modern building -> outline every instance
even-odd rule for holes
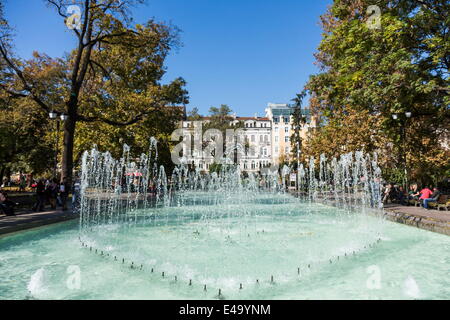
[[[292,155],[291,144],[290,139],[294,132],[292,125],[293,123],[294,106],[287,104],[281,104],[269,103],[265,110],[267,118],[271,121],[273,129],[272,132],[272,160],[274,164],[284,160],[289,161]],[[302,109],[302,114],[305,118],[305,123],[300,130],[300,135],[304,142],[308,137],[308,131],[312,128],[316,126],[317,122],[314,116],[313,118],[309,109]]]

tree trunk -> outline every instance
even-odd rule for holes
[[[3,167],[2,165],[0,172],[0,187],[3,183],[3,180],[5,169],[4,165]]]
[[[6,182],[5,185],[8,186],[10,184],[11,180],[11,168],[7,167],[6,166],[6,170],[5,174],[6,178]]]
[[[70,186],[72,182],[73,168],[73,156],[74,142],[76,121],[74,116],[70,116],[65,122],[64,127],[64,138],[62,160],[62,170],[61,181],[65,177]]]

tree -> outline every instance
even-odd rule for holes
[[[198,121],[201,120],[202,116],[202,115],[199,114],[199,109],[196,107],[195,107],[189,112],[188,113],[188,120],[194,121]]]
[[[450,50],[448,22],[450,9],[449,0],[381,0],[376,3],[381,9],[381,28],[369,28],[367,21],[372,17],[366,11],[373,2],[364,0],[335,0],[330,8],[321,18],[324,33],[316,59],[322,71],[311,77],[306,87],[316,100],[310,105],[328,121],[324,126],[315,130],[313,139],[309,140],[307,150],[312,156],[323,150],[330,155],[340,149],[348,151],[363,149],[369,152],[378,150],[383,167],[396,169],[402,166],[403,152],[414,178],[421,180],[428,179],[418,168],[426,167],[430,174],[442,174],[448,167],[449,150],[443,147],[443,138],[448,134],[449,122],[449,82]],[[403,114],[407,111],[412,112],[412,118],[407,122],[394,121],[392,113]],[[324,146],[330,146],[329,150],[324,150]]]
[[[64,124],[64,130],[62,162],[62,175],[72,180],[74,142],[77,123],[103,123],[118,127],[130,126],[141,121],[167,104],[187,103],[187,92],[183,88],[185,81],[180,78],[167,85],[162,85],[160,81],[165,72],[164,61],[171,48],[178,46],[178,29],[150,20],[143,25],[131,26],[130,7],[144,2],[140,0],[85,0],[81,6],[80,29],[73,28],[73,33],[77,40],[77,47],[68,55],[61,59],[52,59],[44,55],[35,54],[34,60],[25,62],[13,56],[12,40],[7,27],[0,36],[0,55],[2,63],[5,67],[1,70],[0,89],[11,98],[21,99],[28,98],[47,113],[53,110],[66,113],[69,119]],[[46,0],[49,6],[55,9],[64,22],[77,22],[77,17],[66,15],[69,3],[63,0]]]
[[[48,117],[44,112],[29,105],[29,100],[14,100],[8,104],[0,104],[0,182],[5,174],[9,179],[9,173],[18,171],[27,172],[38,175],[48,172],[54,167],[55,141],[55,137],[54,133],[50,128]]]
[[[291,143],[292,157],[293,159],[298,158],[302,147],[302,140],[300,132],[301,128],[305,125],[306,121],[306,116],[302,114],[302,106],[303,100],[306,95],[306,90],[303,90],[301,93],[297,94],[295,98],[291,100],[294,102],[293,120],[292,123],[293,133],[290,138]]]

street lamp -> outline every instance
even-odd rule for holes
[[[56,121],[56,135],[55,148],[54,169],[53,176],[56,177],[57,173],[58,154],[59,148],[59,137],[60,125],[60,121],[65,121],[67,120],[69,116],[67,114],[63,113],[59,113],[53,110],[49,112],[49,118]]]
[[[412,117],[412,112],[408,111],[404,113],[405,118],[401,115],[403,114],[395,114],[397,113],[392,114],[392,119],[396,121],[400,121],[401,128],[402,144],[402,154],[404,169],[404,187],[406,191],[408,187],[408,180],[407,163],[407,159],[405,150],[406,150],[405,146],[406,140],[406,123],[408,119]]]
[[[68,115],[64,113],[63,112],[60,116],[60,118],[62,121],[66,121],[68,119]]]
[[[56,119],[57,115],[57,113],[53,111],[50,111],[49,114],[50,119]]]

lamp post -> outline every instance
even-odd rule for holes
[[[55,127],[56,125],[56,135],[55,148],[54,165],[53,176],[56,177],[57,173],[58,154],[59,148],[59,137],[60,125],[60,121],[65,121],[68,119],[68,115],[64,113],[59,113],[52,110],[52,111],[49,112],[49,117],[51,120],[55,120],[56,122]]]
[[[406,191],[408,187],[408,179],[407,162],[406,151],[405,153],[406,147],[405,148],[406,140],[406,126],[407,120],[411,118],[413,113],[408,111],[403,114],[398,114],[396,113],[392,114],[392,119],[396,121],[399,121],[401,127],[402,147],[401,154],[403,162],[404,170],[404,187]]]

